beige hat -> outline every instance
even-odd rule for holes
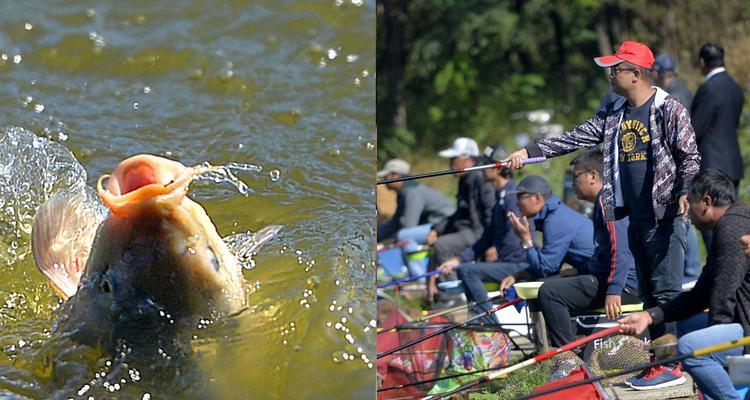
[[[408,175],[410,172],[410,165],[406,161],[399,159],[391,159],[385,163],[384,168],[377,172],[377,177],[381,178],[391,173],[394,173],[402,175]]]

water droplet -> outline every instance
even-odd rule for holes
[[[143,88],[143,92],[147,94],[148,94],[152,91],[151,90],[150,86],[146,86]]]
[[[86,16],[90,18],[94,16],[95,14],[96,13],[94,8],[90,8],[86,10]]]
[[[22,56],[20,55],[16,55],[13,57],[13,61],[16,65],[17,64],[21,63],[22,59]]]
[[[269,171],[269,175],[272,182],[276,182],[279,180],[280,176],[280,171],[276,169]]]
[[[367,70],[363,70],[361,75],[363,76],[361,77],[368,77],[369,75],[369,71]]]
[[[358,7],[362,6],[363,4],[363,0],[351,0],[352,4]]]
[[[133,108],[134,110],[138,110],[139,106],[139,103],[138,102],[134,102],[133,104]]]
[[[346,56],[346,60],[348,63],[352,63],[358,60],[358,55],[354,54],[351,54]]]
[[[37,104],[34,106],[34,110],[36,113],[40,113],[44,111],[45,107],[43,104]]]
[[[30,31],[33,29],[33,25],[31,23],[27,22],[24,25],[25,30]]]
[[[327,52],[327,56],[329,60],[334,60],[337,56],[338,54],[336,50],[334,49],[329,49]]]

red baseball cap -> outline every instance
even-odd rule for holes
[[[637,66],[649,69],[653,66],[655,59],[651,50],[643,43],[631,41],[624,41],[616,53],[612,55],[594,58],[595,63],[601,67],[611,67],[626,61]]]

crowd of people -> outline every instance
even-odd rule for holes
[[[459,174],[456,205],[437,192],[415,181],[388,184],[398,192],[398,208],[395,217],[377,228],[379,241],[395,235],[396,239],[434,247],[429,269],[440,270],[439,280],[460,279],[465,298],[442,298],[431,284],[428,296],[438,293],[438,305],[464,300],[476,302],[473,312],[482,313],[491,307],[483,282],[499,282],[501,291],[522,280],[544,280],[537,299],[547,324],[550,342],[556,348],[572,341],[576,335],[570,323],[570,313],[604,306],[608,317],[619,322],[624,333],[639,334],[648,329],[651,338],[678,332],[674,323],[708,309],[704,328],[680,336],[677,348],[683,353],[750,334],[750,209],[737,200],[744,169],[737,133],[744,99],[742,90],[724,68],[724,50],[719,44],[707,43],[698,51],[698,61],[705,78],[694,96],[679,78],[676,60],[665,53],[656,57],[644,43],[625,41],[615,54],[593,59],[598,66],[609,69],[611,89],[593,117],[560,136],[546,138],[510,154],[501,146],[491,146],[480,156],[476,142],[466,137],[456,139],[452,147],[439,153],[455,169],[497,162],[508,163],[509,169],[490,169]],[[642,390],[672,386],[685,382],[681,369],[689,371],[706,399],[738,398],[726,371],[726,356],[743,354],[741,347],[708,356],[687,359],[685,363],[656,366],[627,380],[631,387]],[[528,175],[516,184],[513,173],[532,157],[554,158],[587,147],[570,164],[577,197],[595,203],[591,219],[563,203],[541,175]],[[390,160],[378,176],[392,178],[409,175],[409,166],[404,160]],[[701,231],[707,251],[706,265],[701,268],[697,256],[697,242],[690,223]],[[642,302],[645,311],[622,316],[622,305]],[[682,289],[684,275],[699,276],[694,288],[686,292]],[[500,322],[492,314],[481,321],[492,325]]]

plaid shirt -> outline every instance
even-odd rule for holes
[[[656,93],[654,101],[650,109],[650,128],[652,140],[652,156],[654,160],[654,183],[652,189],[652,200],[655,214],[658,219],[663,218],[666,207],[678,200],[681,195],[686,194],[689,181],[699,170],[701,156],[698,151],[694,132],[687,109],[677,99],[656,86]],[[593,147],[603,142],[603,167],[604,172],[602,194],[605,218],[609,220],[615,220],[615,160],[620,126],[625,110],[626,100],[621,98],[601,109],[589,120],[560,136],[540,140],[537,144],[526,148],[530,157],[554,157],[572,152],[583,147]]]

